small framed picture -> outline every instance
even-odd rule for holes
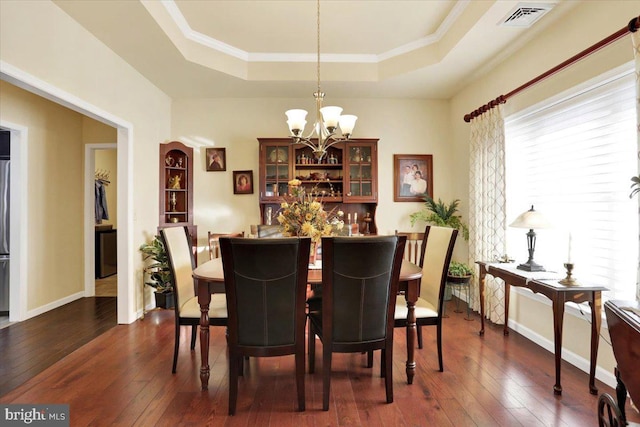
[[[206,171],[226,171],[226,148],[206,148]]]
[[[234,194],[253,194],[254,191],[253,186],[253,170],[248,170],[246,171],[233,171]]]
[[[394,155],[394,202],[424,202],[423,196],[427,195],[433,198],[433,174],[432,155]]]

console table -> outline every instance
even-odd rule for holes
[[[556,377],[556,382],[554,386],[554,394],[558,395],[562,394],[561,377],[561,360],[564,305],[567,301],[577,303],[588,302],[591,308],[591,344],[589,382],[589,389],[591,394],[597,394],[598,390],[595,386],[595,373],[601,323],[601,292],[609,290],[601,286],[580,285],[576,286],[566,286],[557,282],[564,276],[558,273],[540,272],[529,272],[517,269],[514,263],[501,263],[477,262],[480,268],[479,287],[481,318],[481,326],[480,335],[484,335],[484,305],[485,279],[487,274],[503,280],[505,284],[505,316],[504,335],[508,335],[508,320],[510,292],[510,285],[527,288],[548,298],[552,301]]]

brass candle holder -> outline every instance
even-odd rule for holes
[[[572,276],[572,271],[574,267],[574,263],[565,263],[564,266],[567,272],[567,276],[563,279],[559,281],[560,284],[568,286],[578,286],[579,284]]]

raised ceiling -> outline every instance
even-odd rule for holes
[[[309,97],[316,87],[317,24],[315,0],[224,0],[166,0],[162,1],[112,0],[108,1],[54,0],[57,5],[162,90],[173,98],[206,97]],[[476,0],[415,0],[411,1],[343,0],[322,0],[320,5],[321,88],[330,95],[346,97],[450,98],[476,77],[490,69],[568,11],[576,1],[544,0],[533,2]],[[501,25],[515,11],[529,26]]]

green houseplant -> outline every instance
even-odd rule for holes
[[[436,203],[429,195],[424,196],[425,205],[423,209],[417,212],[410,214],[411,223],[412,227],[417,221],[423,221],[434,225],[454,228],[459,230],[462,234],[463,238],[467,241],[469,240],[469,230],[467,225],[462,222],[461,216],[457,214],[460,201],[458,198],[447,205],[440,198]]]
[[[471,278],[474,274],[474,270],[467,264],[455,261],[451,261],[448,270],[448,280],[452,282],[459,283],[468,283]]]
[[[155,288],[156,307],[169,308],[173,307],[173,284],[171,280],[171,276],[168,258],[164,245],[159,236],[154,236],[154,239],[149,243],[142,244],[139,249],[142,252],[144,261],[151,259],[153,262],[144,267],[143,273],[145,278],[144,283],[149,286]]]

